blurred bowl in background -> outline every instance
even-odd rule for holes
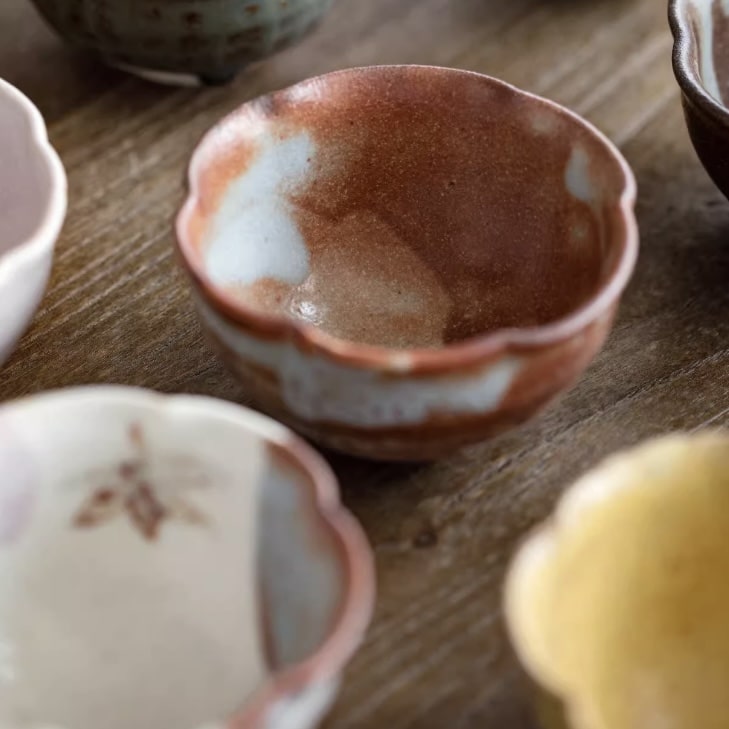
[[[237,72],[249,64],[267,57],[299,40],[312,29],[330,7],[332,0],[189,0],[182,3],[165,0],[107,0],[103,3],[84,0],[33,0],[40,12],[61,37],[74,46],[96,52],[109,64],[161,83],[188,83],[192,80],[213,84],[230,81]]]
[[[720,190],[729,198],[729,79],[729,4],[724,0],[670,0],[669,17],[674,36],[673,67],[676,78],[681,88],[683,105],[688,130],[695,149],[704,167]]]
[[[724,729],[727,725],[726,687],[729,683],[729,508],[729,433],[720,431],[690,435],[668,435],[611,457],[572,486],[562,498],[553,516],[526,541],[511,566],[506,587],[505,611],[513,646],[544,700],[539,704],[546,729],[641,729],[664,726],[676,729]]]
[[[67,185],[65,172],[58,156],[49,143],[43,118],[32,102],[13,86],[0,78],[0,366],[5,361],[32,318],[44,293],[51,269],[54,248],[65,217],[67,201]]]

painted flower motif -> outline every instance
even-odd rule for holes
[[[138,455],[114,468],[92,473],[93,480],[103,484],[84,501],[73,520],[75,526],[81,528],[96,527],[118,516],[126,514],[133,525],[146,540],[155,540],[165,520],[174,520],[194,525],[207,525],[207,519],[199,510],[184,499],[184,492],[194,488],[205,488],[208,484],[207,475],[196,460],[182,455],[161,459],[151,458],[147,453],[141,427],[137,423],[130,428],[129,437]]]

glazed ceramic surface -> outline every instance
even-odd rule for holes
[[[370,616],[373,588],[370,553],[359,527],[340,506],[333,476],[320,458],[279,425],[243,408],[203,398],[162,396],[126,388],[84,388],[37,396],[0,407],[0,628],[0,726],[9,729],[103,729],[218,728],[305,729],[315,724],[333,699],[341,668],[358,644]]]
[[[160,81],[183,81],[188,75],[212,83],[227,81],[240,69],[293,43],[309,31],[329,8],[331,0],[189,0],[180,3],[166,0],[32,0],[43,15],[62,37],[76,46],[99,52],[107,62]]]
[[[729,433],[668,437],[612,458],[573,487],[562,500],[554,517],[527,542],[514,562],[506,586],[506,613],[514,645],[526,668],[542,689],[560,699],[565,711],[557,710],[558,701],[545,702],[545,726],[575,729],[643,729],[663,727],[674,729],[724,729],[727,725],[726,687],[729,683],[729,589],[726,578],[729,557]]]
[[[528,418],[581,373],[603,343],[636,258],[637,234],[632,209],[635,191],[632,175],[617,151],[598,132],[564,109],[479,74],[429,67],[374,67],[331,74],[246,104],[213,129],[197,149],[190,167],[190,195],[177,220],[180,254],[192,276],[204,328],[257,406],[328,446],[369,457],[414,459],[437,456]]]
[[[685,115],[692,142],[704,166],[722,192],[729,197],[729,82],[729,2],[725,0],[670,0],[670,18],[675,40],[673,63],[676,77],[682,89]]]
[[[44,123],[39,111],[22,93],[0,78],[0,303],[0,366],[4,361],[29,323],[44,293],[52,263],[54,246],[62,225],[66,207],[66,178],[60,160],[49,144]]]

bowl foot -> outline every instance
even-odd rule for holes
[[[199,74],[161,70],[143,67],[110,58],[105,61],[111,66],[151,82],[171,86],[195,87],[202,86],[215,86],[228,84],[233,80],[237,71],[233,69],[225,69],[213,72]]]
[[[186,86],[190,87],[199,86],[201,82],[200,78],[194,74],[181,72],[167,71],[148,68],[128,63],[111,58],[105,58],[105,61],[111,66],[117,69],[154,83],[173,86]]]

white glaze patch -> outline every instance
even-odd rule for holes
[[[472,414],[492,412],[497,409],[521,368],[521,358],[505,357],[473,375],[457,377],[436,376],[405,380],[383,378],[374,372],[341,365],[318,356],[303,353],[291,343],[268,342],[256,339],[237,330],[223,320],[198,298],[201,314],[213,331],[243,360],[265,367],[276,373],[281,383],[283,400],[294,414],[311,422],[332,421],[347,425],[373,428],[417,424],[425,421],[429,415],[440,412]]]
[[[302,133],[281,141],[268,138],[250,168],[227,189],[219,209],[214,216],[205,241],[205,265],[209,277],[217,286],[248,285],[262,278],[273,278],[292,284],[303,283],[309,272],[309,254],[284,193],[305,182],[315,150],[314,144],[308,134]]]
[[[265,719],[265,729],[306,729],[318,725],[322,718],[333,702],[339,687],[339,679],[317,684],[307,688],[298,694],[285,697],[271,707]]]
[[[589,172],[589,158],[587,153],[580,145],[575,145],[572,151],[565,173],[565,181],[567,189],[573,196],[582,201],[588,203],[593,202],[596,196]]]

